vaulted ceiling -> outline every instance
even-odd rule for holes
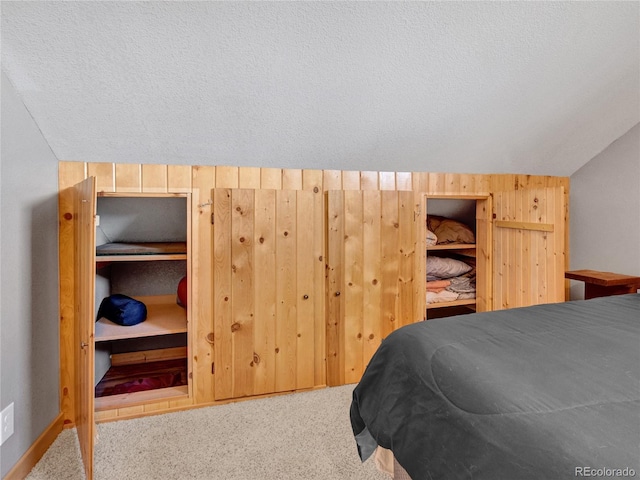
[[[640,121],[640,2],[134,2],[2,2],[2,70],[59,159],[115,162],[205,164],[368,170],[464,172],[510,172],[569,176]]]

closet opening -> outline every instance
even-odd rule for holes
[[[426,282],[425,303],[427,320],[487,310],[488,276],[488,262],[485,254],[488,250],[489,197],[447,196],[438,196],[424,195],[426,260],[425,270]]]
[[[187,352],[189,341],[187,326],[189,259],[189,203],[187,194],[159,195],[129,195],[103,194],[97,197],[95,276],[95,355],[94,374],[95,410],[99,411],[189,395],[189,364]],[[121,294],[125,296],[126,307],[100,308]],[[133,306],[138,308],[136,323],[132,325],[124,324],[124,316],[134,311]]]

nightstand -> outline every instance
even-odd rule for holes
[[[576,270],[565,272],[565,278],[585,282],[585,299],[614,295],[634,293],[640,288],[640,277],[592,270]]]

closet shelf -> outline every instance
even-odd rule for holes
[[[475,299],[454,300],[456,301],[449,302],[427,303],[426,306],[427,310],[432,309],[439,308],[452,307],[470,305],[476,305],[476,299]]]
[[[443,244],[431,246],[427,246],[427,252],[434,251],[444,251],[448,254],[455,254],[467,257],[476,257],[476,244],[458,244],[452,243],[450,244]]]
[[[452,243],[447,244],[438,244],[430,246],[427,246],[427,250],[453,250],[472,249],[476,249],[476,244],[468,244]]]
[[[101,245],[96,248],[96,262],[109,261],[145,261],[168,260],[186,260],[187,256],[187,247],[186,242],[152,242],[130,243],[118,242]]]
[[[188,386],[184,385],[157,389],[100,397],[95,398],[94,405],[96,412],[117,408],[121,408],[126,406],[143,405],[147,403],[154,403],[159,401],[174,400],[182,398],[188,398]]]
[[[147,320],[133,326],[124,326],[118,325],[104,318],[100,318],[95,325],[95,342],[165,335],[187,332],[186,310],[176,304],[176,295],[161,295],[157,296],[145,296],[135,297],[147,306]]]

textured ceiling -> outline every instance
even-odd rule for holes
[[[569,175],[640,121],[640,2],[70,2],[2,2],[2,68],[59,159],[114,162],[210,164],[394,171],[505,172]]]

